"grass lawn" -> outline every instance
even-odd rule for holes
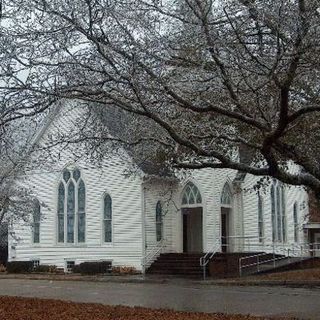
[[[165,320],[239,320],[270,319],[268,318],[260,318],[248,316],[213,314],[196,313],[176,312],[168,310],[157,310],[142,308],[133,308],[118,306],[106,306],[98,304],[90,304],[66,302],[62,301],[26,298],[8,297],[0,297],[0,319],[13,320],[90,320]]]
[[[295,270],[283,272],[274,273],[257,276],[255,276],[247,277],[246,279],[267,280],[320,280],[320,268],[313,268],[311,269]]]

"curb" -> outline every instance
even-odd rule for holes
[[[90,282],[113,283],[129,283],[152,284],[173,284],[186,283],[204,286],[268,286],[305,287],[311,288],[320,287],[320,280],[204,280],[206,281],[199,280],[179,278],[146,278],[142,277],[140,278],[113,276],[98,277],[86,276],[60,276],[52,275],[54,276],[42,275],[32,275],[22,274],[20,275],[0,275],[0,280],[35,280],[58,281],[75,281]]]

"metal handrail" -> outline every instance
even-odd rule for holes
[[[239,261],[239,272],[240,278],[242,275],[242,271],[245,267],[246,268],[257,266],[257,270],[259,273],[260,269],[260,266],[267,263],[272,262],[273,262],[275,268],[276,264],[276,261],[279,261],[285,259],[290,258],[290,249],[288,249],[288,256],[284,255],[284,256],[277,257],[275,256],[275,252],[271,253],[272,255],[273,253],[273,258],[268,260],[263,260],[261,261],[260,257],[269,256],[271,254],[270,253],[263,253],[249,256],[240,258]],[[256,258],[257,262],[252,263],[244,265],[242,265],[242,262],[247,259],[253,259]]]
[[[243,257],[239,259],[239,275],[242,276],[242,270],[246,268],[257,266],[257,271],[260,272],[260,266],[267,263],[272,262],[274,263],[274,267],[276,267],[276,261],[287,259],[293,257],[300,257],[302,261],[305,255],[306,254],[311,253],[320,252],[320,248],[315,248],[315,246],[320,246],[320,243],[306,243],[300,244],[291,244],[291,248],[284,244],[280,244],[264,245],[264,247],[273,247],[273,252],[269,252]],[[255,259],[256,258],[256,262],[243,265],[243,261],[251,259]],[[261,257],[271,255],[269,254],[273,254],[273,258],[268,260],[261,260]],[[282,251],[282,256],[278,257],[274,256],[280,251]]]
[[[200,267],[204,268],[203,269],[203,280],[207,279],[206,278],[206,268],[209,262],[212,258],[219,250],[221,246],[220,241],[219,242],[214,244],[214,245],[209,252],[207,252],[204,256],[200,257]]]
[[[214,243],[214,244],[210,250],[203,256],[200,259],[200,267],[202,267],[203,271],[203,280],[205,280],[206,276],[206,268],[209,262],[217,252],[220,252],[221,248],[224,247],[230,246],[230,244],[222,244],[221,241],[222,238],[231,239],[242,239],[246,240],[255,239],[258,237],[254,236],[228,236],[226,237],[220,237],[218,241]]]
[[[159,256],[166,245],[166,243],[165,239],[162,239],[162,240],[158,242],[156,246],[152,248],[153,249],[142,258],[142,266],[144,270],[148,267],[149,263],[150,264]]]

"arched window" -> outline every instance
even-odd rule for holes
[[[40,243],[40,225],[41,209],[40,202],[37,200],[34,201],[33,212],[33,243]]]
[[[58,221],[58,233],[57,237],[59,243],[66,243],[70,244],[75,243],[85,243],[85,228],[86,230],[85,221],[85,212],[86,194],[85,185],[81,177],[81,173],[79,169],[74,169],[73,171],[66,169],[63,172],[61,180],[58,189],[58,203],[57,207]]]
[[[221,196],[221,205],[224,206],[230,207],[232,204],[232,194],[230,186],[228,183],[225,183],[225,184],[222,191]]]
[[[263,209],[263,199],[261,195],[259,193],[258,195],[258,228],[259,242],[263,242],[264,236],[264,226]]]
[[[104,208],[103,223],[103,227],[104,231],[103,234],[104,242],[108,243],[112,242],[112,200],[109,194],[106,194],[104,198]]]
[[[158,201],[156,207],[156,235],[157,241],[161,241],[163,237],[163,219],[162,210],[162,206],[160,201]]]
[[[284,185],[278,181],[274,180],[271,186],[270,192],[271,202],[271,206],[272,228],[272,237],[273,241],[286,242],[286,211],[285,192]]]
[[[193,183],[189,182],[188,182],[183,192],[182,203],[182,205],[188,205],[201,204],[202,202],[202,198],[199,190]]]
[[[299,231],[298,214],[298,205],[296,201],[293,206],[293,213],[294,229],[294,241],[297,242],[299,241]]]

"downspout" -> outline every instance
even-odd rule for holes
[[[146,247],[147,242],[146,235],[146,229],[145,231],[146,221],[145,217],[146,209],[145,194],[146,188],[144,185],[144,183],[142,183],[141,186],[141,205],[142,211],[141,209],[142,215],[141,219],[142,223],[142,258],[141,262],[142,266],[142,273],[145,274],[145,265]]]
[[[243,238],[242,249],[244,252],[245,246],[245,230],[244,213],[243,196],[243,190],[240,184],[239,187],[239,194],[240,192],[239,201],[239,207],[241,214],[241,235]]]

